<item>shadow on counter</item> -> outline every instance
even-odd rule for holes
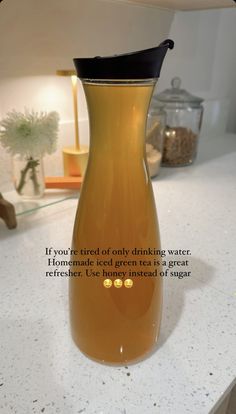
[[[189,256],[188,258],[189,262],[188,271],[191,271],[191,276],[180,279],[176,277],[171,277],[167,276],[164,281],[163,314],[162,319],[160,336],[154,352],[163,346],[177,326],[182,314],[185,302],[185,297],[189,290],[192,290],[202,288],[210,282],[213,277],[214,272],[214,268],[205,262],[195,257]],[[175,256],[175,260],[183,260],[183,256]],[[172,271],[179,271],[180,269],[173,268]],[[171,259],[167,255],[166,260]]]

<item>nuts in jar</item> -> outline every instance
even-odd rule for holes
[[[164,146],[162,162],[166,166],[182,166],[187,165],[192,163],[196,157],[197,151],[198,136],[191,129],[183,127],[177,127],[171,128],[167,126],[165,130]]]

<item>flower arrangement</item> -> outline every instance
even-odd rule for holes
[[[58,131],[59,114],[54,111],[49,113],[43,112],[38,113],[34,111],[25,110],[25,113],[18,112],[14,110],[7,114],[6,118],[2,119],[0,123],[0,141],[3,147],[12,155],[17,155],[25,160],[25,167],[21,170],[20,179],[16,187],[17,192],[21,194],[24,187],[27,182],[27,178],[31,179],[34,187],[35,196],[39,191],[39,185],[37,181],[37,177],[36,170],[41,158],[46,154],[51,154],[56,150],[56,146]]]

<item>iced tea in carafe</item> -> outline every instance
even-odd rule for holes
[[[161,262],[158,253],[160,249],[160,239],[155,205],[150,178],[148,174],[145,153],[145,135],[147,112],[154,87],[158,77],[162,61],[168,48],[173,46],[173,42],[168,40],[156,48],[130,54],[107,58],[75,59],[78,76],[81,78],[87,102],[90,124],[90,148],[89,159],[75,220],[72,247],[76,252],[72,257],[72,271],[79,271],[80,276],[70,278],[70,306],[72,335],[75,342],[84,354],[98,361],[113,364],[124,364],[137,361],[148,353],[156,343],[160,327],[162,300]]]

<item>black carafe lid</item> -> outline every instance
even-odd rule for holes
[[[97,56],[93,58],[77,58],[73,59],[76,69],[78,78],[85,79],[108,80],[110,79],[117,80],[127,79],[132,80],[158,78],[160,73],[161,67],[168,48],[173,49],[175,43],[171,40],[167,39],[158,46],[153,48],[143,50],[131,53],[106,57]]]

